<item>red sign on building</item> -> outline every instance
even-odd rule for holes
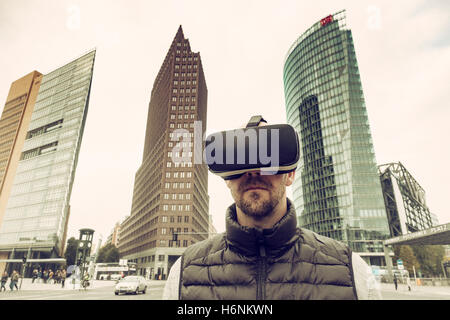
[[[321,22],[321,26],[324,26],[333,21],[333,17],[334,16],[330,15],[326,17],[322,19],[321,18],[320,24]]]

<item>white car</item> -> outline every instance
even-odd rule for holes
[[[144,277],[140,276],[127,276],[123,278],[116,284],[115,289],[115,295],[117,295],[121,293],[132,293],[137,294],[141,291],[144,295],[145,294],[147,289],[147,282]]]

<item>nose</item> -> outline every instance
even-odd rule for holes
[[[244,176],[249,177],[256,176],[260,176],[261,174],[259,170],[258,171],[254,171],[246,172],[244,175]]]

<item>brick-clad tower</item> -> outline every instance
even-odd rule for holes
[[[188,39],[186,39],[180,26],[154,82],[149,105],[143,157],[142,163],[135,176],[131,213],[121,225],[119,250],[122,258],[137,262],[137,273],[151,278],[166,277],[171,266],[187,246],[208,237],[209,223],[208,207],[209,205],[207,172],[207,165],[194,163],[194,121],[200,121],[203,135],[206,129],[207,109],[207,89],[199,52],[192,52]],[[188,161],[178,162],[173,160],[172,156],[187,157]],[[181,131],[185,138],[176,138],[175,131]],[[178,143],[187,139],[191,141],[182,146]],[[178,154],[176,146],[185,148]],[[191,151],[182,151],[190,147]]]

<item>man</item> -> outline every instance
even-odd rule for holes
[[[5,286],[8,279],[8,275],[6,271],[5,270],[1,278],[1,283],[0,292],[2,291],[6,291],[6,287]]]
[[[37,279],[38,275],[38,270],[35,268],[32,273],[32,282],[33,284],[36,279]]]
[[[67,274],[65,269],[63,269],[61,273],[61,280],[62,288],[64,288],[65,284],[65,279],[66,281]]]
[[[225,180],[235,202],[226,211],[226,232],[188,247],[182,256],[172,267],[163,294],[163,299],[182,299],[195,300],[200,299],[243,300],[266,299],[284,300],[319,299],[379,299],[380,295],[376,287],[375,279],[366,263],[356,254],[352,254],[350,249],[342,243],[301,228],[297,228],[297,218],[293,204],[287,197],[285,188],[293,184],[295,176],[295,168],[289,172],[269,175],[261,172],[260,168],[255,168]]]
[[[17,283],[19,280],[19,275],[17,271],[15,270],[14,270],[11,276],[10,283],[10,288],[12,292],[14,288],[15,287],[17,291],[18,289]]]

